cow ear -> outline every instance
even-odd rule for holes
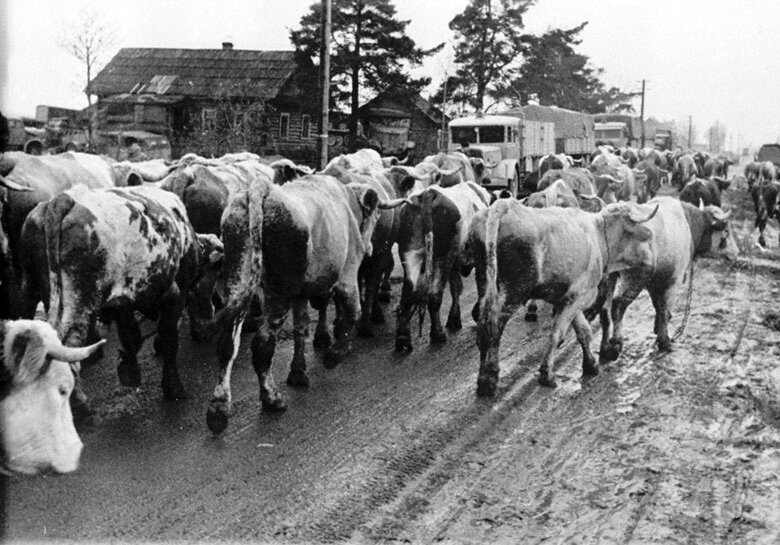
[[[22,385],[32,383],[48,363],[45,343],[43,338],[34,326],[23,326],[15,332],[7,332],[7,334],[13,335],[7,348],[7,355],[11,357],[8,363],[14,378],[14,384]]]
[[[366,188],[361,191],[361,193],[359,197],[363,211],[364,217],[371,216],[377,208],[379,202],[379,198],[377,193],[374,189],[370,188]]]
[[[126,177],[126,186],[128,187],[139,186],[143,184],[143,179],[139,173],[132,170]]]

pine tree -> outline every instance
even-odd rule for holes
[[[408,72],[409,67],[421,63],[424,57],[434,52],[421,49],[404,33],[409,22],[396,19],[396,9],[390,0],[332,0],[332,25],[330,59],[331,100],[334,105],[349,104],[351,113],[350,124],[350,141],[355,144],[357,133],[357,124],[361,93],[377,93],[391,88],[399,93],[411,93],[419,91],[430,83],[430,78],[413,79]],[[299,52],[318,60],[320,47],[321,3],[317,1],[300,20],[300,29],[291,31],[291,40]]]

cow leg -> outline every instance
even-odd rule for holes
[[[434,271],[435,271],[433,284],[430,288],[430,292],[427,306],[431,321],[430,330],[430,339],[432,343],[437,344],[446,343],[447,337],[443,329],[441,322],[440,313],[445,285],[446,277],[441,272],[441,267],[434,265]]]
[[[143,342],[139,326],[132,309],[124,307],[116,310],[113,314],[117,324],[117,331],[121,345],[120,354],[120,362],[117,368],[117,371],[120,383],[124,386],[138,388],[141,384],[141,374],[137,359],[137,354],[141,347]]]
[[[458,331],[462,329],[460,302],[460,298],[463,291],[463,284],[462,277],[457,269],[453,268],[452,273],[451,271],[449,282],[451,298],[452,301],[446,325],[446,328],[452,331]]]
[[[500,340],[507,322],[511,317],[527,300],[527,296],[515,290],[509,288],[502,308],[496,308],[493,303],[483,310],[477,325],[477,340],[480,352],[480,366],[477,381],[477,395],[481,397],[493,397],[498,383],[499,375],[499,360]],[[484,300],[480,300],[480,304],[485,304]]]
[[[647,277],[651,272],[639,270],[640,271],[623,272],[623,278],[619,294],[614,297],[612,303],[611,315],[613,328],[612,336],[609,341],[609,347],[600,353],[600,359],[603,361],[616,361],[622,351],[623,346],[622,323],[625,312],[628,307],[636,298],[641,292],[644,286],[648,285]]]
[[[359,293],[354,288],[341,285],[334,290],[334,299],[337,309],[337,314],[334,326],[334,333],[335,343],[324,354],[323,361],[325,368],[332,369],[337,365],[351,352],[355,326],[356,318],[360,310],[360,304]]]
[[[208,428],[214,433],[220,433],[226,429],[232,409],[232,396],[231,383],[232,369],[239,350],[242,330],[247,312],[245,307],[238,307],[228,306],[222,315],[217,342],[217,356],[219,367],[219,378],[211,399],[206,418]]]
[[[405,280],[402,287],[401,301],[396,312],[396,345],[395,350],[398,352],[406,352],[411,353],[414,349],[411,341],[410,324],[412,317],[417,306],[411,301],[416,297],[411,283]]]
[[[379,302],[386,303],[390,302],[391,298],[391,276],[394,265],[394,259],[391,253],[386,268],[382,273],[377,299]]]
[[[357,327],[357,335],[361,337],[368,338],[374,337],[372,318],[380,277],[382,272],[380,267],[381,257],[376,255],[365,259],[361,265],[359,274],[362,279],[360,318]],[[378,311],[381,315],[381,306]]]
[[[567,306],[555,306],[554,311],[553,327],[550,334],[548,347],[539,369],[539,374],[538,381],[541,385],[549,387],[556,387],[556,382],[553,372],[554,362],[556,350],[569,327],[578,313],[581,313],[581,309],[577,306],[571,304]],[[584,347],[582,352],[586,353]]]
[[[270,370],[275,350],[276,341],[278,334],[286,319],[288,305],[284,302],[265,293],[265,318],[251,344],[253,366],[258,378],[260,390],[260,398],[263,409],[272,412],[286,411],[287,406],[276,386]]]
[[[670,303],[673,299],[673,294],[675,290],[672,287],[665,290],[654,290],[650,291],[650,296],[656,312],[654,331],[656,335],[656,340],[659,353],[672,352],[672,344],[668,334],[668,323],[670,315]]]
[[[177,368],[179,325],[184,307],[184,298],[177,284],[173,283],[163,297],[160,303],[160,312],[158,322],[158,332],[160,340],[160,353],[163,359],[163,368],[161,385],[165,399],[177,401],[187,399],[187,394],[181,382]]]
[[[593,334],[589,322],[583,312],[579,311],[575,316],[572,323],[578,341],[582,349],[583,355],[583,363],[582,367],[584,376],[594,376],[599,374],[599,370],[590,346]]]
[[[308,336],[308,325],[309,321],[308,310],[308,301],[305,299],[295,299],[292,304],[293,314],[293,325],[294,353],[286,383],[291,386],[304,387],[309,387],[309,379],[306,373],[305,348],[305,343]]]
[[[310,300],[311,306],[317,310],[318,314],[318,320],[315,328],[315,332],[313,340],[313,346],[316,348],[326,348],[330,346],[332,341],[328,330],[327,317],[327,310],[330,297],[325,295],[324,297],[314,298]]]

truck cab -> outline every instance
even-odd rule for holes
[[[44,130],[40,128],[27,125],[22,118],[7,117],[9,133],[8,149],[23,151],[28,154],[39,155],[43,153],[46,148],[46,135]]]
[[[485,187],[491,189],[506,189],[516,198],[522,172],[521,153],[522,119],[510,116],[490,115],[492,116],[468,116],[454,120],[449,123],[449,151],[460,151],[468,156],[482,158],[491,168],[486,168],[484,178],[478,182]]]
[[[609,122],[595,122],[595,137],[596,145],[610,145],[617,149],[628,145],[630,140],[630,133],[626,124],[622,122],[613,121]]]

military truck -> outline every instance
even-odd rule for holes
[[[554,122],[528,121],[522,114],[514,115],[486,115],[478,114],[453,120],[448,125],[448,151],[461,151],[469,156],[482,158],[488,166],[481,184],[488,189],[506,189],[516,198],[522,187],[524,178],[538,168],[540,159],[547,154],[555,153],[555,143]]]

